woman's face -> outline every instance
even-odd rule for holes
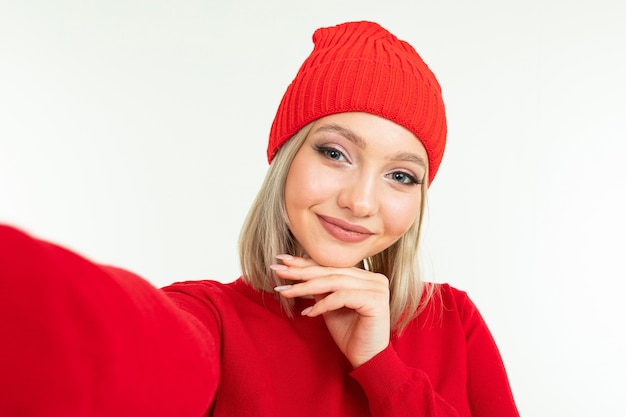
[[[419,213],[422,195],[421,184],[427,173],[427,154],[421,142],[407,129],[386,119],[367,113],[340,113],[321,118],[314,123],[308,136],[294,158],[287,177],[285,192],[285,202],[290,228],[302,252],[321,265],[340,267],[354,266],[367,257],[377,254],[397,241],[415,221]]]

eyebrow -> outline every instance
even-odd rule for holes
[[[394,155],[391,159],[395,161],[403,161],[412,162],[422,166],[422,167],[426,168],[427,164],[424,158],[413,153],[407,152],[398,152],[398,153]]]
[[[361,137],[351,130],[342,126],[334,124],[327,124],[320,126],[317,130],[316,128],[316,133],[321,132],[331,132],[339,134],[349,140],[362,149],[366,149],[366,143]]]
[[[345,127],[335,124],[325,124],[316,129],[315,133],[322,132],[330,132],[339,134],[349,140],[362,149],[366,148],[366,141],[353,131]],[[424,158],[411,152],[400,151],[391,157],[390,159],[394,161],[403,161],[415,163],[425,168],[426,170],[427,164]]]

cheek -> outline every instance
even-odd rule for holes
[[[421,197],[420,197],[402,201],[398,201],[392,204],[387,205],[385,216],[385,228],[388,234],[398,238],[408,230],[418,218],[420,209]]]
[[[309,177],[304,170],[297,166],[292,166],[288,174],[288,175],[285,187],[285,203],[288,216],[291,218],[295,209],[302,207],[306,207],[308,203],[309,190],[310,184],[308,180]]]
[[[336,178],[328,175],[328,173],[313,164],[297,163],[299,161],[295,160],[289,172],[286,183],[285,194],[286,206],[289,214],[290,208],[306,208],[322,202],[328,199],[335,193],[338,182]]]

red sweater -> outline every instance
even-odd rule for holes
[[[481,316],[466,294],[444,284],[425,310],[399,337],[393,338],[388,348],[354,371],[332,340],[321,317],[285,317],[274,294],[256,292],[240,280],[227,284],[211,281],[180,282],[159,290],[137,276],[119,269],[98,265],[53,244],[37,240],[11,227],[0,227],[0,416],[148,416],[152,417],[249,416],[409,416],[510,417],[518,415],[498,350]],[[297,301],[297,312],[311,302],[305,299]]]

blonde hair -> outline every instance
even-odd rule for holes
[[[285,205],[285,184],[292,161],[311,130],[310,122],[279,148],[268,170],[267,174],[242,226],[239,238],[239,254],[243,280],[257,290],[272,293],[274,287],[285,284],[268,266],[276,262],[276,256],[284,253],[293,254],[295,249],[295,241],[289,229]],[[422,285],[418,262],[418,249],[421,225],[426,204],[426,193],[428,186],[426,176],[422,188],[422,198],[418,217],[404,235],[388,248],[373,256],[363,260],[364,267],[368,270],[383,274],[390,279],[390,310],[392,329],[398,333],[415,317],[421,312],[432,294],[433,285]],[[288,316],[293,317],[293,300],[283,297],[279,297],[282,306]]]

